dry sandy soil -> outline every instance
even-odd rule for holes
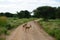
[[[23,26],[24,24],[15,29],[10,35],[6,37],[6,40],[56,40],[54,38],[47,34],[39,24],[35,21],[30,21],[32,22],[28,22],[27,25],[27,26],[31,25],[31,27],[29,29],[25,30],[25,28]]]

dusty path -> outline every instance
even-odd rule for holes
[[[29,22],[26,24],[31,25],[31,28],[28,30],[24,30],[23,26],[24,24],[20,26],[12,33],[10,33],[12,34],[5,39],[8,40],[56,40],[50,36],[40,27],[39,26],[37,22],[33,21]]]

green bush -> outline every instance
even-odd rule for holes
[[[7,30],[9,30],[13,29],[13,25],[12,27],[11,24],[7,24],[6,26]]]
[[[0,35],[5,34],[7,34],[7,29],[3,27],[0,27]]]
[[[3,16],[0,16],[0,36],[2,34],[6,34],[7,32],[6,26],[7,22],[7,17]]]
[[[1,26],[5,27],[7,23],[7,18],[3,16],[1,17],[0,18],[0,26]]]
[[[60,28],[59,28],[55,30],[55,36],[57,40],[60,40]]]

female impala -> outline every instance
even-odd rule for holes
[[[25,31],[30,29],[31,27],[31,25],[24,24],[23,27]]]

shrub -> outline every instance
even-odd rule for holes
[[[7,17],[3,16],[0,16],[0,36],[2,34],[6,34],[7,32],[6,26],[7,22]]]
[[[0,26],[5,27],[7,23],[7,18],[5,16],[1,16],[3,17],[0,17]]]
[[[7,30],[9,30],[13,29],[13,26],[12,25],[8,23],[6,26]]]
[[[57,40],[60,40],[60,28],[59,28],[55,30],[55,36]]]
[[[4,27],[0,27],[0,35],[5,34],[7,34],[7,29]]]

